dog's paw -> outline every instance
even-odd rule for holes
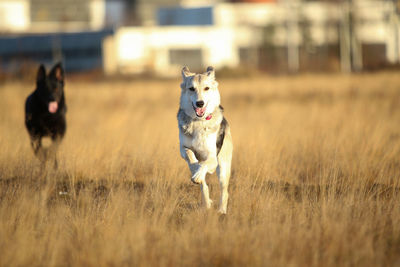
[[[226,207],[219,207],[218,212],[219,214],[224,215],[227,213]]]
[[[201,184],[204,180],[207,172],[207,168],[204,166],[199,165],[199,167],[193,175],[191,179],[192,182],[197,184]]]
[[[213,204],[213,200],[209,199],[206,201],[205,202],[205,207],[206,209],[210,209],[211,208]]]

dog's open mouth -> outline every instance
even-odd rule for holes
[[[205,106],[201,108],[193,106],[194,109],[197,116],[198,117],[203,117],[205,113],[206,109],[206,108]]]
[[[54,113],[56,112],[58,108],[58,104],[57,101],[51,101],[48,106],[48,110],[50,113]]]

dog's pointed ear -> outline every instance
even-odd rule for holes
[[[64,79],[64,70],[62,66],[61,61],[54,66],[50,72],[50,77],[57,80],[58,81],[63,81]]]
[[[207,67],[206,74],[207,76],[213,79],[215,78],[215,71],[213,67],[212,66],[208,66],[210,67]]]
[[[191,74],[188,67],[186,66],[184,66],[182,70],[182,75],[183,79],[188,78],[186,77],[191,76]]]
[[[43,64],[41,64],[38,69],[37,75],[36,79],[37,83],[44,81],[46,77],[46,70]]]

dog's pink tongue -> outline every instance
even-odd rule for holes
[[[199,116],[203,116],[205,112],[205,108],[196,108],[196,114]]]
[[[55,113],[57,111],[58,107],[58,103],[55,101],[53,101],[49,103],[48,108],[49,112],[51,113]]]

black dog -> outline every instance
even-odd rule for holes
[[[63,137],[66,131],[66,121],[65,117],[66,111],[66,107],[64,95],[64,71],[60,62],[53,67],[48,76],[44,66],[40,65],[37,75],[36,88],[34,92],[27,97],[25,108],[25,124],[30,136],[31,144],[35,154],[43,163],[51,156],[54,157],[54,167],[57,168],[57,163],[56,154],[57,148]],[[42,137],[50,137],[52,141],[51,149],[44,149],[42,146]]]

